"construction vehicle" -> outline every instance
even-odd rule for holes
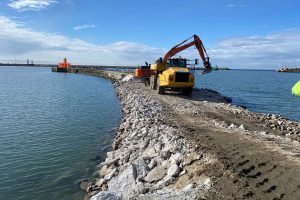
[[[194,45],[197,49],[202,60],[205,68],[202,74],[208,73],[212,71],[212,68],[208,56],[200,38],[196,35],[193,36],[176,45],[172,48],[165,54],[163,58],[158,59],[155,64],[151,64],[150,68],[153,72],[150,78],[150,85],[151,89],[156,90],[157,88],[158,94],[164,94],[166,90],[181,90],[184,95],[189,95],[193,92],[194,82],[195,77],[189,70],[187,67],[187,59],[183,58],[171,58],[176,54]],[[195,39],[189,43],[185,43],[192,38]],[[195,65],[199,63],[197,59],[195,61]]]
[[[155,74],[153,70],[150,69],[150,63],[149,65],[146,61],[145,64],[147,65],[142,66],[138,66],[135,70],[135,77],[136,77],[140,79],[144,82],[145,86],[149,86],[150,84],[150,79],[151,75],[154,75]]]
[[[152,74],[153,73],[151,69],[150,71],[150,65],[146,62],[144,63],[147,65],[142,66],[138,66],[135,70],[135,77],[145,78],[149,78]]]

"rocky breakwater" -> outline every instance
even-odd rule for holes
[[[300,73],[300,68],[289,68],[285,67],[285,68],[278,69],[275,71],[280,72],[287,72],[296,73]]]
[[[134,80],[127,76],[120,81],[116,81],[114,84],[122,105],[124,117],[122,123],[116,132],[116,137],[113,146],[113,150],[107,153],[107,159],[99,165],[99,177],[90,183],[84,181],[81,185],[88,193],[92,200],[113,199],[195,199],[204,198],[206,194],[211,187],[211,181],[210,177],[200,176],[196,179],[192,179],[192,167],[193,162],[207,162],[208,157],[197,150],[196,147],[189,143],[178,134],[179,130],[164,123],[165,118],[163,108],[158,101],[154,100],[145,92],[137,89],[136,84],[133,84]]]

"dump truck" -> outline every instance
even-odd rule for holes
[[[166,90],[181,90],[184,95],[190,95],[193,90],[195,78],[193,74],[189,70],[187,67],[187,59],[179,57],[180,58],[171,58],[178,53],[192,46],[196,47],[201,58],[203,62],[204,68],[203,74],[211,72],[212,68],[205,48],[202,43],[201,39],[197,35],[193,35],[193,36],[174,46],[165,54],[163,58],[159,58],[155,63],[150,65],[150,68],[153,72],[150,78],[150,86],[152,90],[157,90],[158,94],[164,94]],[[192,37],[194,41],[187,43]],[[196,59],[194,64],[198,64],[198,60]]]

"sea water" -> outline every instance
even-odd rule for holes
[[[79,188],[80,180],[91,177],[97,164],[105,158],[105,152],[110,148],[114,135],[114,128],[119,125],[121,118],[121,108],[112,84],[109,80],[85,75],[64,73],[52,73],[51,68],[33,67],[0,67],[0,200],[61,200],[83,199],[84,194]]]
[[[208,74],[201,75],[199,71],[195,71],[196,77],[196,87],[201,87],[215,90],[224,95],[232,98],[234,104],[244,106],[251,111],[276,114],[279,114],[289,118],[300,122],[300,97],[296,97],[291,94],[291,90],[293,86],[300,78],[300,73],[280,73],[275,71],[259,70],[220,70],[218,71],[213,71]]]

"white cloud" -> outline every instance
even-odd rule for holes
[[[226,6],[229,7],[234,8],[245,7],[245,1],[243,0],[226,0],[227,2]]]
[[[139,65],[143,64],[145,60],[152,62],[163,54],[164,50],[160,48],[156,48],[141,44],[132,42],[121,41],[106,45],[95,45],[79,39],[71,39],[61,35],[52,33],[37,32],[27,28],[25,26],[6,17],[0,15],[0,27],[2,27],[0,34],[0,61],[17,58],[17,60],[25,60],[28,58],[36,61],[41,60],[48,63],[55,63],[64,57],[67,57],[71,63],[82,64],[92,64],[115,65]]]
[[[81,25],[73,27],[73,30],[78,31],[83,29],[87,29],[96,28],[97,26],[98,25],[90,24],[84,24],[86,25]]]
[[[57,1],[55,0],[11,0],[11,3],[8,4],[8,6],[14,9],[23,11],[30,10],[38,11],[47,7],[53,4],[57,3]]]
[[[227,4],[227,7],[245,7],[245,5],[241,4]]]
[[[67,57],[72,64],[88,64],[111,65],[142,65],[145,60],[150,63],[155,61],[159,57],[163,56],[167,49],[153,47],[138,43],[133,42],[121,41],[105,45],[95,45],[79,39],[69,38],[58,34],[52,33],[38,32],[28,28],[23,24],[12,20],[4,16],[0,16],[0,62],[4,60],[17,58],[17,60],[25,60],[28,58],[36,61],[40,60],[49,63],[58,63],[63,57]],[[300,67],[300,30],[289,30],[262,36],[249,36],[225,39],[217,42],[213,47],[206,46],[212,65],[225,66],[232,68],[246,68],[267,69],[278,68],[283,66]],[[199,58],[197,51],[191,48],[178,54],[184,57],[191,58]]]
[[[214,48],[212,48],[208,51],[212,59],[213,64],[224,65],[235,68],[246,68],[267,69],[271,69],[278,68],[284,66],[289,66],[291,67],[300,66],[300,30],[293,30],[289,31],[285,31],[278,33],[271,34],[263,36],[251,36],[227,39],[217,42]]]

